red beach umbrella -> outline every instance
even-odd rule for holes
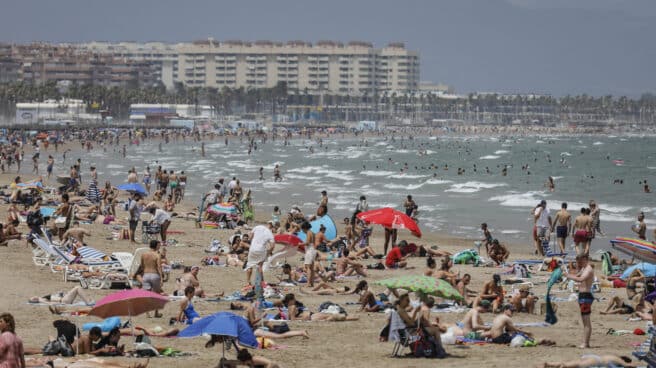
[[[417,237],[421,238],[421,231],[415,221],[404,213],[389,207],[381,208],[359,213],[356,217],[366,222],[380,225],[386,228],[393,229],[406,229]]]
[[[301,239],[295,235],[291,234],[276,234],[274,237],[274,241],[277,243],[285,245],[294,246],[298,246],[304,242]],[[304,251],[304,249],[299,249],[300,251]]]

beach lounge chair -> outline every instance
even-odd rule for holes
[[[118,286],[123,286],[127,288],[131,288],[135,286],[130,276],[136,272],[140,262],[140,255],[150,248],[136,248],[135,253],[123,252],[116,252],[112,253],[111,258],[120,264],[120,268],[118,267],[109,270],[104,275],[100,276],[83,277],[79,279],[82,288],[101,289],[114,288]]]
[[[58,258],[55,254],[54,250],[52,250],[52,244],[39,237],[35,237],[32,242],[33,246],[33,262],[38,266],[46,266],[53,262],[57,262]]]

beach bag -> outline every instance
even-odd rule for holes
[[[42,225],[43,223],[43,218],[40,212],[41,211],[30,211],[27,216],[27,225],[31,227],[37,227]]]
[[[424,334],[423,338],[411,344],[411,348],[412,352],[415,357],[436,358],[442,358],[446,357],[446,353],[441,344],[436,344],[434,340],[431,336]]]
[[[64,357],[70,357],[76,355],[70,344],[69,345],[64,336],[59,336],[56,340],[50,341],[44,346],[43,351],[43,355],[60,355]]]

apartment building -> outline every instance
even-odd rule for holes
[[[192,87],[236,88],[240,87],[251,88],[273,87],[280,82],[285,82],[290,91],[306,92],[314,94],[331,93],[329,94],[371,95],[383,92],[407,92],[417,90],[419,81],[419,57],[417,53],[406,50],[403,44],[397,43],[391,44],[381,49],[376,49],[368,42],[351,42],[347,44],[330,41],[323,41],[313,44],[301,41],[292,41],[285,43],[266,41],[249,42],[237,41],[216,42],[209,40],[180,45],[178,60],[178,80],[185,85]]]
[[[51,81],[59,82],[64,81],[80,84],[90,84],[106,86],[135,87],[145,87],[154,86],[158,80],[157,74],[159,70],[156,65],[148,61],[141,61],[124,58],[118,58],[105,54],[92,54],[74,45],[41,44],[17,45],[12,45],[9,51],[4,51],[6,65],[11,62],[17,69],[12,76],[14,80],[4,79],[9,82],[14,81],[20,81],[37,84],[42,84]]]

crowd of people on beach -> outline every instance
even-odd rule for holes
[[[0,225],[0,245],[23,239],[36,250],[42,240],[65,250],[75,257],[65,269],[81,271],[84,277],[97,276],[97,272],[83,263],[83,252],[94,241],[85,224],[93,223],[120,227],[120,237],[133,243],[145,242],[149,249],[139,255],[138,266],[127,275],[131,285],[179,300],[175,315],[168,317],[172,328],[162,331],[143,326],[117,326],[106,333],[96,326],[83,335],[64,333],[63,352],[68,346],[75,355],[120,356],[126,352],[119,342],[124,332],[144,337],[173,337],[202,318],[194,304],[209,299],[230,300],[229,310],[243,315],[264,348],[267,341],[291,338],[310,339],[307,329],[291,329],[289,321],[353,322],[377,312],[387,312],[380,340],[404,343],[406,333],[416,334],[424,346],[420,352],[412,345],[412,354],[443,358],[450,357],[447,341],[483,343],[530,346],[557,344],[549,339],[539,339],[512,319],[518,313],[536,314],[539,299],[524,275],[526,267],[511,260],[509,247],[493,235],[487,223],[480,224],[482,236],[474,249],[453,254],[435,245],[418,243],[397,227],[384,227],[382,245],[370,241],[377,225],[362,218],[370,209],[364,193],[353,206],[353,215],[344,219],[338,236],[327,237],[327,229],[335,224],[326,222],[331,204],[327,190],[320,191],[316,207],[307,214],[295,205],[286,212],[276,205],[266,223],[255,223],[251,190],[245,189],[237,175],[210,182],[199,207],[185,212],[185,191],[194,174],[160,165],[153,171],[146,165],[140,175],[136,167],[129,169],[125,183],[143,186],[144,190],[130,189],[127,194],[108,181],[100,187],[96,168],[78,158],[52,188],[53,158],[48,137],[31,141],[34,179],[26,182],[17,175],[7,189],[7,222]],[[535,254],[548,263],[557,262],[550,272],[566,264],[567,239],[571,237],[575,247],[575,261],[562,270],[562,278],[578,284],[578,303],[582,326],[581,348],[590,348],[595,281],[595,272],[590,261],[592,240],[602,235],[599,206],[593,200],[573,219],[565,202],[553,217],[545,199],[531,209]],[[167,258],[167,246],[171,244],[171,226],[181,219],[194,220],[199,231],[220,229],[231,234],[228,244],[212,242],[199,266],[182,267],[182,274],[175,278],[174,290],[165,294],[164,283],[175,266]],[[0,314],[0,367],[41,366],[54,359],[30,356],[43,353],[43,348],[24,348],[11,313]],[[614,297],[601,314],[634,314],[645,320],[655,319],[654,307],[646,298],[646,277],[635,271],[624,285],[629,301]],[[427,277],[458,292],[455,302],[442,295],[407,291],[402,287],[387,287],[376,293],[372,275],[377,272],[400,273]],[[28,300],[29,304],[47,304],[52,314],[87,314],[93,307],[91,292],[79,286]],[[130,130],[113,135],[108,131],[76,132],[83,149],[111,149],[125,157],[126,147],[122,139],[136,145],[156,132]],[[211,292],[201,285],[200,270],[213,264],[244,271],[244,288],[233,295],[221,290]],[[16,135],[1,151],[3,173],[21,162],[26,144]],[[604,363],[633,366],[626,358],[603,354],[599,359],[544,363],[545,367],[578,367]],[[345,295],[357,305],[356,313],[330,301],[313,310],[298,299]],[[410,193],[399,204],[399,215],[420,223],[420,206]],[[254,366],[277,367],[278,363],[239,348],[237,360]],[[476,280],[455,267],[490,266],[496,271],[486,280]],[[160,132],[158,136],[163,142],[190,140],[201,143],[201,133]],[[460,320],[449,323],[430,314],[445,308],[456,308],[465,314]],[[65,366],[121,367],[110,359],[91,358]],[[631,229],[641,239],[646,240],[647,229],[642,212]],[[284,181],[278,164],[267,180],[262,167],[258,172],[260,180]],[[45,177],[39,176],[40,151],[49,152]],[[223,336],[213,335],[205,347],[225,342]],[[247,138],[249,154],[258,150],[254,137]],[[287,262],[301,252],[303,257],[300,266]],[[414,270],[418,257],[425,259],[426,268]],[[54,141],[55,153],[65,140],[58,136]],[[626,265],[611,254],[612,266]],[[556,189],[552,177],[547,184],[549,190]],[[43,212],[43,208],[57,206],[52,213]],[[299,243],[276,241],[291,237]],[[604,281],[613,284],[618,278],[606,277]],[[550,244],[553,232],[558,249]],[[282,287],[292,288],[293,292],[281,293]],[[164,316],[156,309],[153,318]],[[24,222],[28,231],[18,231]]]

